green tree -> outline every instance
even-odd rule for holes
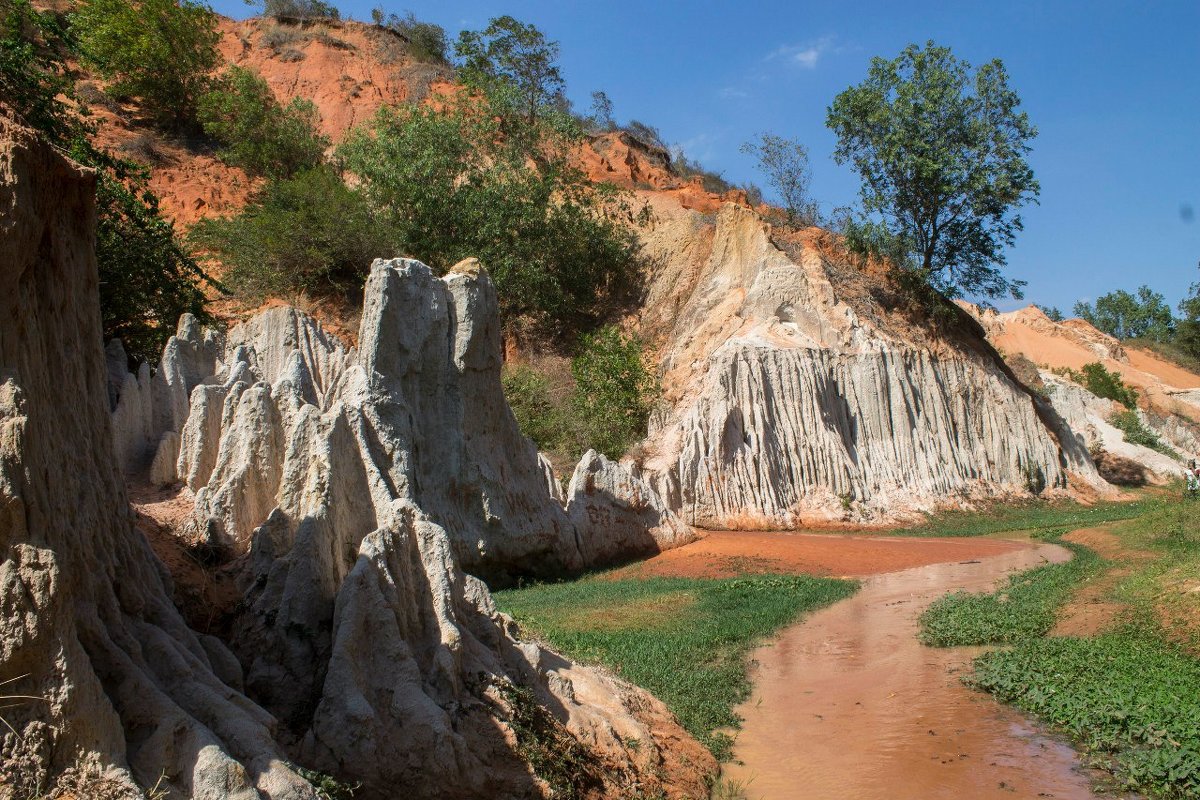
[[[1063,321],[1064,315],[1058,307],[1054,306],[1047,306],[1040,304],[1033,304],[1039,309],[1052,321],[1057,322]]]
[[[1011,88],[1003,64],[996,59],[976,69],[954,57],[949,49],[930,42],[922,48],[910,44],[895,60],[873,58],[865,81],[838,94],[828,111],[827,124],[839,137],[834,159],[840,164],[851,163],[862,178],[861,198],[867,219],[856,225],[850,240],[857,248],[891,258],[912,277],[946,295],[1019,296],[1024,282],[1007,278],[999,269],[1023,224],[1014,210],[1037,197],[1040,188],[1026,159],[1036,132]]]
[[[590,128],[596,131],[606,132],[616,130],[617,126],[613,116],[614,108],[611,100],[604,91],[594,91],[590,94],[592,99],[591,112],[587,119]]]
[[[1177,326],[1175,343],[1189,355],[1194,358],[1200,358],[1200,281],[1190,285],[1188,295],[1180,302],[1178,309],[1180,316]]]
[[[227,269],[224,279],[239,293],[252,298],[303,293],[319,296],[352,294],[361,289],[365,273],[375,258],[395,256],[396,250],[390,228],[380,219],[361,192],[349,187],[332,168],[324,166],[270,183],[258,201],[236,216],[202,220],[189,233],[193,245],[218,257]]]
[[[248,173],[273,178],[288,178],[303,170],[313,169],[322,162],[325,149],[329,147],[329,139],[317,132],[319,117],[315,104],[308,100],[296,97],[286,107],[280,104],[264,79],[252,70],[233,66],[199,100],[198,118],[206,132],[222,145],[221,156],[227,162],[244,168]]]
[[[1075,303],[1074,313],[1100,330],[1119,339],[1148,338],[1157,342],[1170,342],[1174,335],[1175,322],[1170,309],[1162,295],[1143,285],[1137,289],[1136,296],[1121,289],[1099,297],[1094,304],[1083,302]]]
[[[160,124],[176,128],[186,127],[194,118],[197,102],[208,86],[209,74],[220,61],[216,46],[220,38],[214,15],[209,7],[193,0],[83,0],[72,18],[72,27],[79,39],[81,52],[86,62],[109,81],[108,91],[117,96],[135,97],[141,100],[144,109]]]
[[[615,326],[607,326],[581,338],[577,355],[572,359],[571,368],[576,384],[572,402],[576,417],[586,425],[587,444],[611,458],[619,458],[636,442],[645,436],[649,416],[659,392],[657,381],[645,364],[641,343],[637,338],[623,335]]]
[[[483,31],[461,31],[455,46],[455,53],[459,60],[459,77],[465,85],[484,93],[498,106],[507,108],[520,115],[531,126],[547,109],[560,109],[564,101],[565,82],[557,62],[560,44],[546,39],[543,33],[535,27],[506,15],[492,19]]]
[[[816,224],[818,216],[816,207],[809,197],[811,174],[808,149],[800,142],[764,132],[756,140],[742,144],[740,151],[755,158],[759,169],[766,177],[768,183],[782,199],[789,224]]]
[[[27,0],[6,0],[0,7],[0,86],[10,111],[22,122],[30,126],[80,164],[96,170],[96,254],[99,272],[102,337],[122,337],[128,353],[135,358],[154,361],[185,310],[207,320],[200,285],[207,277],[179,244],[172,225],[159,215],[156,197],[146,189],[146,174],[138,166],[96,148],[92,141],[93,128],[72,110],[77,102],[64,66],[67,59],[75,54],[75,42],[69,30],[54,15],[36,12]]]
[[[608,184],[592,185],[571,160],[572,141],[538,125],[529,137],[506,137],[498,117],[467,98],[442,110],[413,106],[381,110],[368,127],[352,132],[338,152],[395,233],[402,250],[443,271],[465,257],[479,257],[495,281],[506,322],[523,316],[556,328],[560,336],[590,326],[604,311],[602,300],[632,291],[641,275],[636,238],[626,223],[637,221],[626,195]]]

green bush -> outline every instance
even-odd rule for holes
[[[636,220],[624,194],[607,185],[594,186],[571,162],[571,140],[544,125],[513,136],[498,116],[466,99],[443,110],[415,106],[381,109],[369,126],[353,131],[338,151],[347,169],[360,179],[366,193],[405,252],[443,271],[467,256],[480,258],[494,280],[506,323],[523,316],[562,337],[595,324],[614,298],[632,292],[641,277],[636,236],[624,223]]]
[[[1137,393],[1135,389],[1125,384],[1118,372],[1107,370],[1101,362],[1092,362],[1084,365],[1079,371],[1064,367],[1051,370],[1056,374],[1062,375],[1081,385],[1094,395],[1120,403],[1130,409],[1136,408]]]
[[[115,96],[140,98],[144,110],[159,123],[174,128],[185,127],[193,121],[197,103],[207,87],[210,72],[220,62],[216,47],[220,38],[215,16],[207,6],[192,0],[83,0],[72,18],[72,29],[78,37],[83,59],[109,81],[108,91]]]
[[[439,25],[418,20],[410,10],[402,18],[394,13],[389,14],[381,7],[377,7],[372,10],[372,19],[375,24],[399,35],[408,42],[410,55],[417,61],[436,64],[446,64],[449,45],[445,30]]]
[[[1135,410],[1126,410],[1114,413],[1108,422],[1123,432],[1125,441],[1134,444],[1144,446],[1174,458],[1178,459],[1180,455],[1163,442],[1157,434],[1145,426]]]
[[[264,79],[252,70],[235,66],[230,68],[199,101],[198,118],[206,133],[222,144],[221,156],[227,162],[243,168],[250,174],[275,178],[289,178],[301,171],[316,168],[321,162],[330,140],[317,132],[319,116],[315,105],[309,100],[295,98],[286,107],[280,104]]]
[[[300,20],[315,19],[338,20],[340,16],[339,10],[333,5],[317,0],[263,0],[263,12],[264,16],[280,19],[296,19]]]
[[[615,326],[607,326],[582,337],[577,354],[572,360],[571,369],[576,384],[572,404],[576,417],[583,426],[588,446],[612,458],[619,458],[637,441],[645,436],[648,417],[659,392],[656,379],[646,366],[640,341],[634,337],[624,336]]]
[[[269,184],[261,198],[237,216],[200,221],[190,234],[192,244],[218,257],[227,268],[225,278],[236,291],[253,299],[275,294],[306,293],[319,296],[352,294],[360,289],[369,265],[376,258],[393,256],[396,251],[390,230],[377,216],[361,192],[346,186],[339,174],[329,167],[321,167]]]

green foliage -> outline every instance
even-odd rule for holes
[[[1016,643],[1044,635],[1054,626],[1058,607],[1065,602],[1078,584],[1099,572],[1104,563],[1089,549],[1069,543],[1062,543],[1072,551],[1074,557],[1066,563],[1044,565],[1011,577],[1007,585],[994,593],[977,593],[957,592],[938,598],[921,616],[919,637],[924,644],[938,647]]]
[[[1005,264],[1004,248],[1012,245],[1023,224],[1014,209],[1036,198],[1040,188],[1025,158],[1036,131],[1010,88],[1003,64],[996,59],[975,70],[932,41],[922,48],[910,44],[895,60],[873,59],[865,82],[839,93],[829,109],[827,123],[839,137],[835,160],[853,165],[863,180],[861,195],[867,217],[853,241],[870,252],[892,259],[896,265],[945,295],[1019,296],[1023,282],[1007,278],[997,267]]]
[[[298,775],[313,786],[319,800],[352,800],[355,792],[359,787],[358,783],[353,785],[340,782],[331,776],[314,770],[308,769],[290,762],[287,766]]]
[[[517,742],[518,753],[528,763],[534,774],[546,782],[552,791],[552,797],[573,800],[593,796],[603,785],[603,778],[598,773],[599,766],[594,757],[538,700],[532,689],[506,682],[496,685],[509,707],[509,721]]]
[[[1137,393],[1135,389],[1124,383],[1118,372],[1107,370],[1101,362],[1091,362],[1083,366],[1079,372],[1071,372],[1070,377],[1096,396],[1112,400],[1132,409],[1136,407]]]
[[[206,133],[222,144],[221,156],[227,162],[243,168],[250,174],[275,178],[290,178],[298,172],[315,168],[321,163],[330,140],[318,133],[319,116],[315,105],[310,100],[295,98],[286,107],[280,104],[264,79],[252,70],[233,66],[199,99],[198,118]]]
[[[569,460],[578,453],[582,453],[580,429],[562,392],[554,392],[547,375],[526,364],[507,365],[501,374],[505,397],[522,432],[534,442],[540,451],[564,455]]]
[[[976,660],[972,684],[1063,728],[1091,752],[1112,756],[1108,765],[1130,788],[1156,798],[1183,798],[1200,796],[1200,693],[1200,662],[1140,631],[1127,629],[1089,639],[1073,638],[1033,639],[1010,649],[990,651]]]
[[[810,225],[817,224],[819,216],[816,205],[809,196],[809,187],[811,180],[808,149],[798,141],[763,132],[756,140],[742,144],[740,151],[756,159],[759,170],[766,176],[768,184],[782,200],[789,224]]]
[[[508,15],[491,19],[484,31],[462,31],[455,45],[455,53],[459,60],[458,77],[465,85],[486,95],[500,111],[521,116],[531,126],[545,111],[563,108],[565,83],[558,65],[559,44],[546,38],[535,26],[523,23]]]
[[[204,220],[191,229],[191,243],[217,256],[227,268],[225,278],[235,290],[253,299],[275,294],[309,293],[318,296],[338,295],[360,291],[366,270],[375,258],[390,257],[397,251],[391,233],[360,191],[348,187],[332,168],[322,166],[270,184],[260,198],[237,216]]]
[[[220,37],[216,27],[216,17],[207,6],[192,0],[82,0],[71,21],[85,61],[109,81],[108,91],[115,96],[140,98],[144,108],[158,123],[175,128],[185,127],[193,120],[197,104],[208,84],[208,74],[219,62],[216,45]]]
[[[1162,441],[1160,437],[1143,423],[1135,409],[1115,412],[1109,421],[1112,425],[1122,431],[1125,441],[1152,449],[1169,456],[1178,459],[1180,455]]]
[[[1033,304],[1039,309],[1051,320],[1055,322],[1060,322],[1064,320],[1064,316],[1060,309],[1054,306],[1047,306],[1040,304]]]
[[[680,144],[670,148],[670,161],[671,171],[679,177],[687,179],[695,177],[700,177],[702,185],[705,191],[721,194],[730,190],[734,187],[724,178],[722,173],[712,171],[705,168],[699,161],[689,158]]]
[[[1162,295],[1143,285],[1137,291],[1136,296],[1123,290],[1118,290],[1099,297],[1094,304],[1081,302],[1075,304],[1074,313],[1100,330],[1119,339],[1147,338],[1157,342],[1170,342],[1175,332],[1175,322],[1170,309]]]
[[[446,64],[449,46],[445,31],[441,26],[420,20],[410,11],[401,17],[393,13],[389,14],[380,6],[372,10],[372,19],[374,23],[403,37],[409,43],[409,53],[415,60],[435,64]]]
[[[443,271],[465,257],[477,257],[485,265],[497,287],[502,312],[507,322],[525,316],[563,336],[590,326],[612,307],[610,301],[634,291],[640,279],[637,238],[627,224],[638,220],[625,195],[609,185],[592,185],[570,160],[571,140],[540,124],[520,136],[502,135],[502,119],[468,99],[441,110],[414,106],[380,110],[369,126],[352,132],[338,152],[348,169],[355,174],[403,251]]]
[[[613,116],[613,103],[604,91],[593,91],[591,95],[592,101],[591,112],[586,121],[591,129],[597,131],[611,131],[616,130],[617,126]]]
[[[67,26],[54,14],[37,10],[26,0],[1,0],[0,8],[0,94],[19,122],[43,134],[52,141],[61,143],[78,134],[81,127],[62,98],[72,96],[72,82],[67,70],[66,58],[75,45]]]
[[[1177,325],[1174,344],[1188,356],[1193,359],[1200,359],[1200,282],[1192,283],[1187,296],[1180,302],[1178,309],[1180,316]]]
[[[954,537],[984,536],[1003,532],[1020,531],[1048,532],[1056,529],[1094,526],[1102,523],[1135,518],[1158,506],[1158,500],[1140,500],[1136,502],[1103,502],[1090,505],[1032,500],[1024,503],[1008,503],[980,511],[950,511],[932,515],[920,526],[896,529],[888,532],[907,536]]]
[[[666,703],[684,726],[723,760],[730,756],[731,738],[717,731],[739,724],[732,708],[749,696],[745,656],[753,646],[802,614],[850,596],[858,586],[850,581],[799,576],[762,576],[720,580],[688,579],[610,580],[600,578],[496,592],[498,606],[572,659],[608,666],[623,678],[645,688]]]
[[[318,0],[263,0],[263,15],[277,19],[284,19],[307,20],[313,19],[322,20],[338,20],[340,16],[338,9],[334,5]]]
[[[188,311],[205,320],[204,297],[198,286],[206,277],[178,243],[172,225],[159,215],[156,197],[146,188],[146,175],[138,166],[97,149],[91,142],[92,129],[63,99],[76,100],[63,64],[74,52],[75,42],[69,30],[54,16],[37,12],[24,0],[6,0],[0,25],[0,85],[16,117],[79,163],[96,169],[96,254],[99,270],[103,338],[121,337],[131,357],[154,361],[167,337],[173,333],[179,315]]]
[[[578,353],[572,360],[571,369],[576,385],[572,402],[578,419],[586,425],[588,445],[611,458],[619,458],[635,442],[644,436],[650,412],[659,392],[657,381],[645,365],[641,342],[634,337],[625,337],[615,326],[607,326],[581,338]]]

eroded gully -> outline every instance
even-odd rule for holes
[[[917,616],[936,598],[952,590],[988,591],[1009,573],[1069,558],[1068,550],[1043,543],[959,563],[937,564],[869,577],[855,596],[814,614],[754,652],[753,695],[738,711],[745,721],[735,740],[735,763],[726,766],[724,776],[743,785],[748,799],[851,798],[858,800],[918,798],[1092,798],[1090,779],[1072,748],[1050,736],[1014,710],[962,685],[959,679],[979,650],[966,648],[936,649],[922,646],[917,639]]]

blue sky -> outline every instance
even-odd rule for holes
[[[895,57],[908,43],[933,39],[974,64],[999,56],[1039,133],[1030,159],[1042,186],[1041,204],[1024,210],[1025,230],[1009,254],[1009,274],[1027,280],[1026,300],[1069,309],[1078,300],[1147,283],[1176,305],[1200,271],[1200,0],[1167,2],[985,3],[885,2],[825,3],[693,0],[689,2],[584,2],[536,0],[443,2],[402,0],[388,11],[412,10],[418,18],[441,24],[454,37],[461,28],[484,28],[489,18],[506,13],[532,23],[561,44],[561,61],[572,101],[586,111],[592,90],[603,89],[613,101],[618,121],[640,120],[658,127],[665,138],[733,182],[762,181],[738,145],[762,130],[801,140],[810,148],[813,169],[812,194],[828,208],[853,203],[859,186],[854,172],[831,161],[835,140],[824,124],[827,105],[840,90],[863,79],[871,56]],[[373,0],[340,0],[343,16],[369,20]],[[216,0],[216,11],[239,18],[253,12],[241,0]],[[1001,309],[1024,305],[1006,300]]]

